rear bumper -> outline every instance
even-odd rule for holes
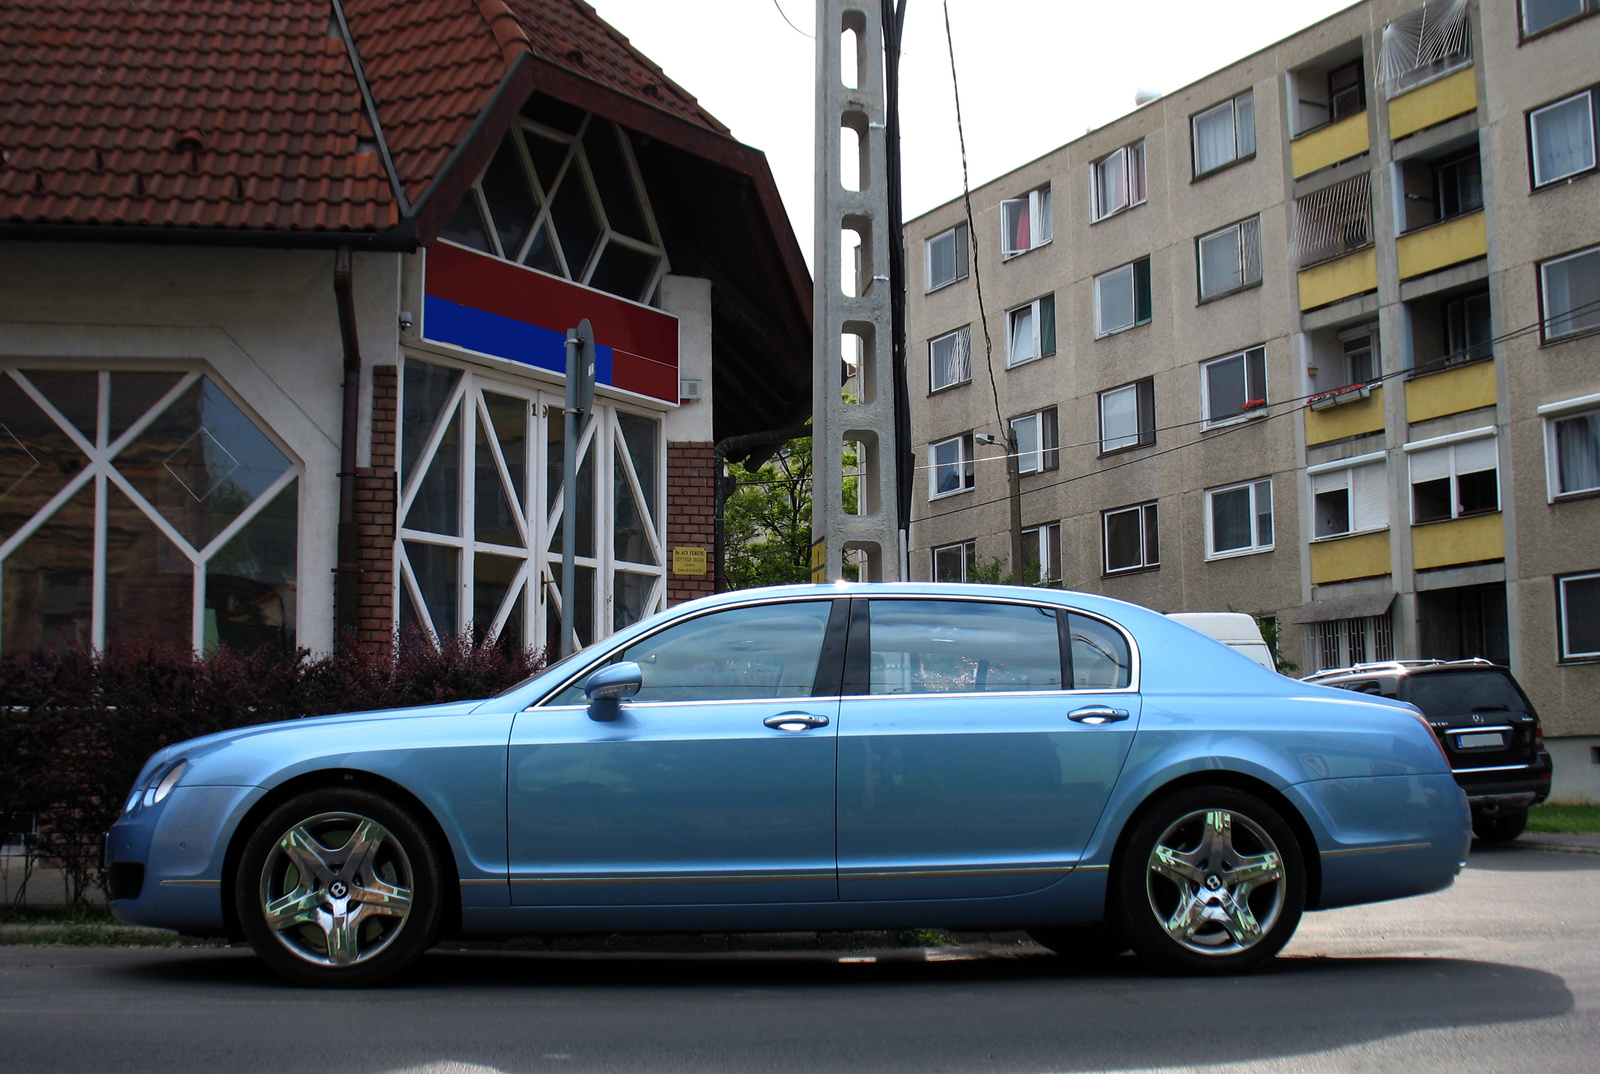
[[[1548,798],[1552,783],[1553,766],[1548,753],[1541,751],[1531,764],[1503,767],[1453,769],[1453,774],[1475,812],[1494,812],[1504,809],[1523,809],[1540,803]]]

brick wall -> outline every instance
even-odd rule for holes
[[[371,465],[358,469],[356,492],[356,520],[359,536],[360,566],[358,640],[363,647],[384,651],[392,644],[395,583],[393,571],[397,500],[395,460],[397,431],[398,373],[397,366],[377,366],[372,371]]]
[[[669,606],[712,593],[714,589],[714,444],[710,442],[669,442],[667,450],[667,518],[668,574],[667,597]],[[681,576],[671,571],[673,548],[704,548],[706,555],[706,573],[702,576]]]

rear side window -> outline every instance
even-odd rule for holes
[[[1127,687],[1131,681],[1131,654],[1127,641],[1121,633],[1103,621],[1076,613],[1068,613],[1067,618],[1069,628],[1072,684],[1074,689],[1117,689]]]
[[[1527,704],[1518,689],[1504,673],[1487,669],[1481,670],[1428,674],[1417,674],[1407,677],[1402,687],[1402,699],[1415,705],[1431,718],[1441,718],[1473,712],[1512,711],[1527,711]]]
[[[1054,610],[1034,606],[965,601],[915,600],[871,600],[869,694],[899,694],[1058,690],[1062,688],[1062,667],[1057,619]]]

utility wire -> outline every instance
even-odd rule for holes
[[[814,35],[804,31],[791,21],[777,0],[773,0],[774,5],[785,22],[798,33],[809,39],[814,39]]]

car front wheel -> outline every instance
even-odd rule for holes
[[[1280,814],[1257,797],[1227,786],[1188,788],[1160,801],[1139,819],[1121,853],[1114,876],[1113,903],[1131,947],[1142,957],[1170,971],[1199,974],[1225,974],[1247,971],[1275,956],[1291,938],[1303,911],[1306,891],[1305,870],[1299,842]]]
[[[236,907],[241,924],[256,953],[280,974],[304,985],[350,987],[376,984],[405,968],[433,943],[441,916],[440,863],[426,833],[408,812],[382,796],[356,789],[327,789],[302,794],[274,810],[252,833],[242,855],[235,882]]]

